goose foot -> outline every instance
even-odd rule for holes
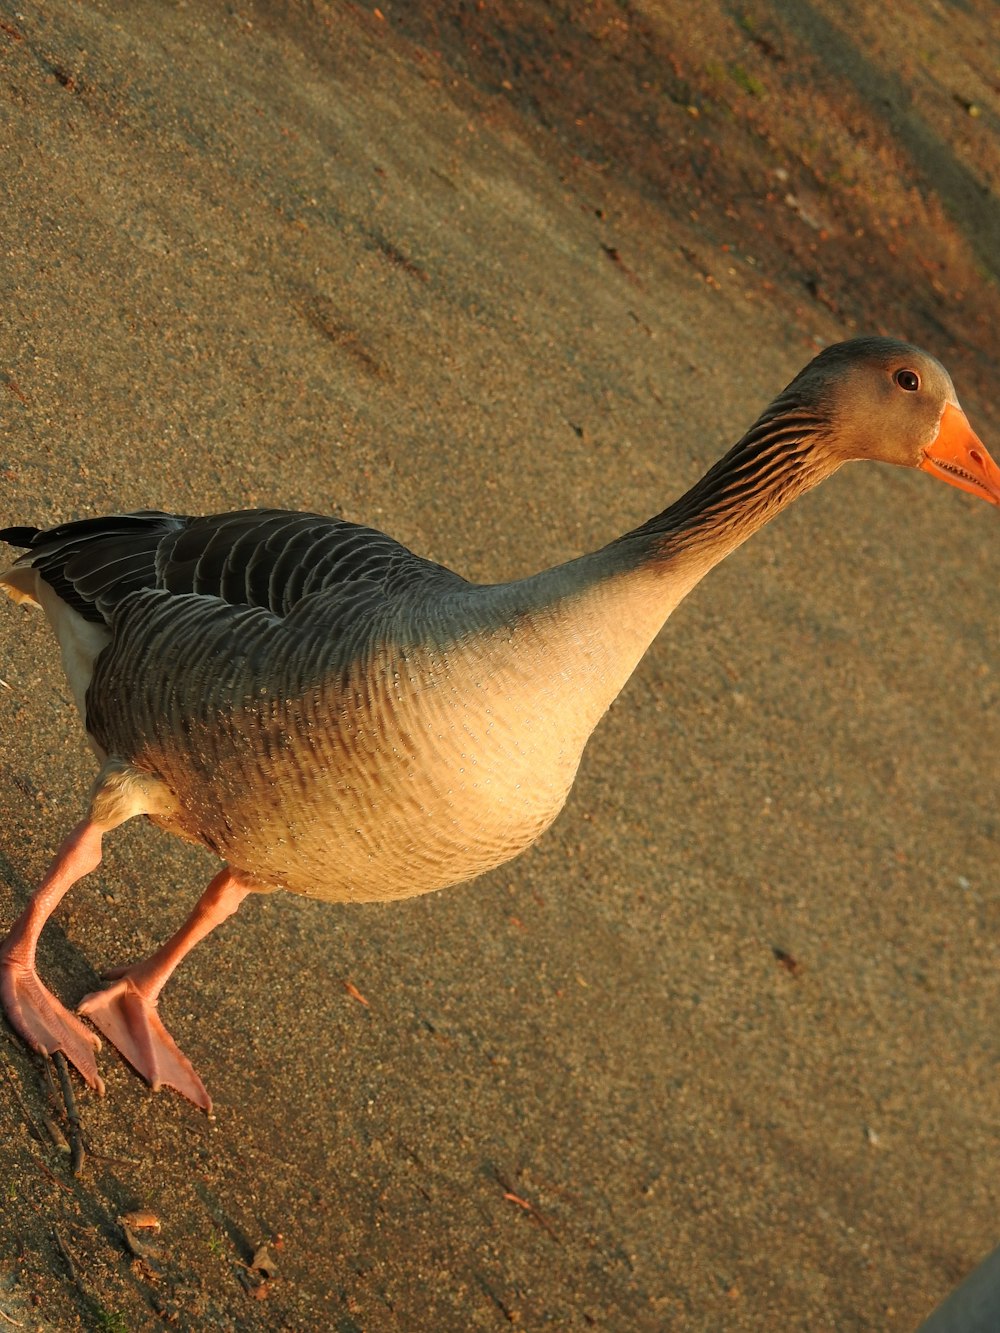
[[[155,1092],[165,1085],[174,1088],[195,1105],[210,1114],[212,1109],[211,1098],[188,1058],[182,1053],[159,1018],[155,1001],[146,997],[127,972],[107,988],[85,996],[78,1006],[78,1012],[86,1016],[151,1086]]]
[[[0,1001],[10,1024],[32,1049],[50,1056],[60,1051],[78,1071],[88,1085],[100,1095],[104,1094],[105,1086],[98,1073],[95,1052],[101,1048],[100,1040],[42,984],[34,968],[13,958],[0,956]]]

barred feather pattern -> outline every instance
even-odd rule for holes
[[[47,531],[23,527],[0,530],[0,539],[29,548],[27,559],[66,603],[91,622],[107,621],[113,608],[136,590],[155,587],[174,594],[197,593],[236,606],[260,607],[285,616],[304,598],[355,581],[377,582],[388,596],[433,572],[457,584],[466,583],[455,573],[417,556],[385,534],[365,526],[316,514],[275,510],[249,510],[194,519],[153,510],[65,523]]]
[[[621,540],[627,542],[640,534],[651,540],[660,558],[683,551],[688,559],[721,542],[724,554],[732,548],[730,537],[735,530],[743,541],[789,503],[824,479],[844,461],[822,447],[830,423],[817,412],[804,409],[796,400],[778,399],[744,436],[681,499]]]
[[[327,599],[315,620],[301,612],[283,620],[259,608],[224,608],[204,597],[153,592],[134,594],[115,612],[113,646],[99,659],[88,699],[88,724],[105,749],[158,776],[183,797],[180,813],[166,826],[213,849],[252,882],[321,898],[365,900],[407,896],[461,881],[504,862],[535,840],[560,812],[588,735],[610,701],[606,670],[588,660],[576,617],[510,608],[502,595],[477,599],[475,608],[461,595],[450,605],[432,581],[387,602],[378,584],[354,585],[347,597]],[[580,680],[568,709],[546,673]]]

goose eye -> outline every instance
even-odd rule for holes
[[[920,380],[919,376],[915,371],[908,369],[901,369],[895,373],[894,378],[895,383],[902,389],[909,392],[916,392],[920,387]]]

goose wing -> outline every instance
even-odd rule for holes
[[[133,593],[151,589],[184,598],[192,594],[236,607],[259,608],[284,619],[308,596],[343,592],[351,602],[350,587],[360,584],[387,597],[431,577],[464,585],[459,575],[418,556],[378,530],[317,514],[264,509],[194,518],[150,510],[71,522],[46,530],[16,526],[0,530],[0,539],[27,550],[6,578],[17,589],[17,570],[34,570],[63,601],[87,621],[107,626],[121,603]]]

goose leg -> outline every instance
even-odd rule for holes
[[[251,890],[241,884],[227,867],[214,878],[181,928],[145,961],[107,973],[113,984],[84,998],[78,1007],[156,1091],[165,1084],[172,1087],[210,1114],[212,1100],[188,1058],[181,1052],[157,1015],[157,1001],[162,988],[180,961],[220,923],[234,913]]]
[[[100,1049],[100,1040],[53,996],[40,980],[35,967],[36,946],[41,930],[69,888],[101,862],[101,840],[106,827],[88,818],[77,825],[59,849],[49,871],[0,946],[0,1003],[12,1027],[32,1048],[49,1056],[60,1050],[94,1090],[103,1095],[104,1085],[97,1071],[95,1051]]]

